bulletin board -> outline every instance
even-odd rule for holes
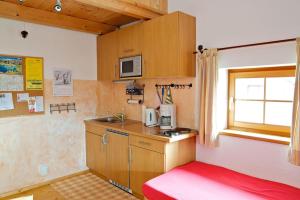
[[[44,63],[43,58],[39,57],[14,56],[6,55],[0,55],[0,118],[18,116],[23,116],[43,114],[45,113],[44,110],[45,107],[44,102]]]

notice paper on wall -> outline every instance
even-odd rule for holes
[[[23,102],[27,102],[29,98],[29,93],[18,93],[17,96],[17,101],[18,103]]]
[[[14,105],[13,100],[12,93],[0,93],[0,111],[6,110],[10,110],[14,109]]]
[[[29,97],[28,100],[28,110],[30,113],[34,113],[36,108],[36,101],[35,97]]]
[[[35,108],[35,112],[43,112],[44,111],[44,107],[43,96],[37,96],[35,97],[36,103]]]
[[[24,89],[24,84],[23,75],[14,75],[0,74],[0,91],[23,91]]]
[[[43,59],[41,58],[27,58],[25,59],[26,71],[26,90],[43,90]]]
[[[44,111],[44,107],[43,96],[36,96],[32,97],[29,97],[28,102],[28,111],[31,113],[39,112],[43,112]]]
[[[73,96],[73,88],[72,71],[70,70],[56,70],[54,71],[53,90],[53,96]]]

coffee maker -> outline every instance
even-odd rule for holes
[[[172,104],[161,104],[160,107],[160,118],[159,122],[160,126],[160,129],[165,129],[163,130],[170,129],[175,129],[176,127],[176,105]]]

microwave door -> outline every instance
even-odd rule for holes
[[[133,75],[134,69],[134,62],[133,60],[130,60],[122,62],[122,66],[121,64],[122,70],[121,68],[122,74],[123,74],[127,76],[129,76]]]

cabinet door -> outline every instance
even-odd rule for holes
[[[152,20],[145,22],[143,28],[143,44],[144,72],[144,78],[170,77],[175,77],[178,75],[179,67],[179,33],[178,12],[172,14],[161,17],[156,18]]]
[[[98,68],[98,80],[112,80],[117,79],[119,70],[118,69],[119,64],[118,63],[118,54],[117,47],[118,49],[117,38],[117,32],[115,31],[101,36],[98,36],[97,40]]]
[[[87,166],[92,170],[104,176],[107,176],[106,163],[107,163],[106,158],[107,154],[106,151],[106,147],[102,142],[102,136],[100,136],[87,132],[86,135],[86,158]]]
[[[126,136],[119,134],[113,133],[109,133],[108,136],[107,140],[108,156],[108,178],[113,180],[122,185],[129,188],[129,152],[128,154],[129,149],[128,145],[129,141],[128,140],[128,136]]]
[[[127,57],[141,54],[142,38],[142,25],[140,24],[136,24],[138,25],[135,25],[121,29],[118,32],[118,53],[120,58],[125,57]]]
[[[141,148],[140,147],[130,146],[130,160],[131,158],[130,167],[130,185],[132,190],[137,193],[141,195],[143,194],[142,191],[142,187],[145,182],[153,178],[158,176],[164,172],[164,154],[159,153]]]

